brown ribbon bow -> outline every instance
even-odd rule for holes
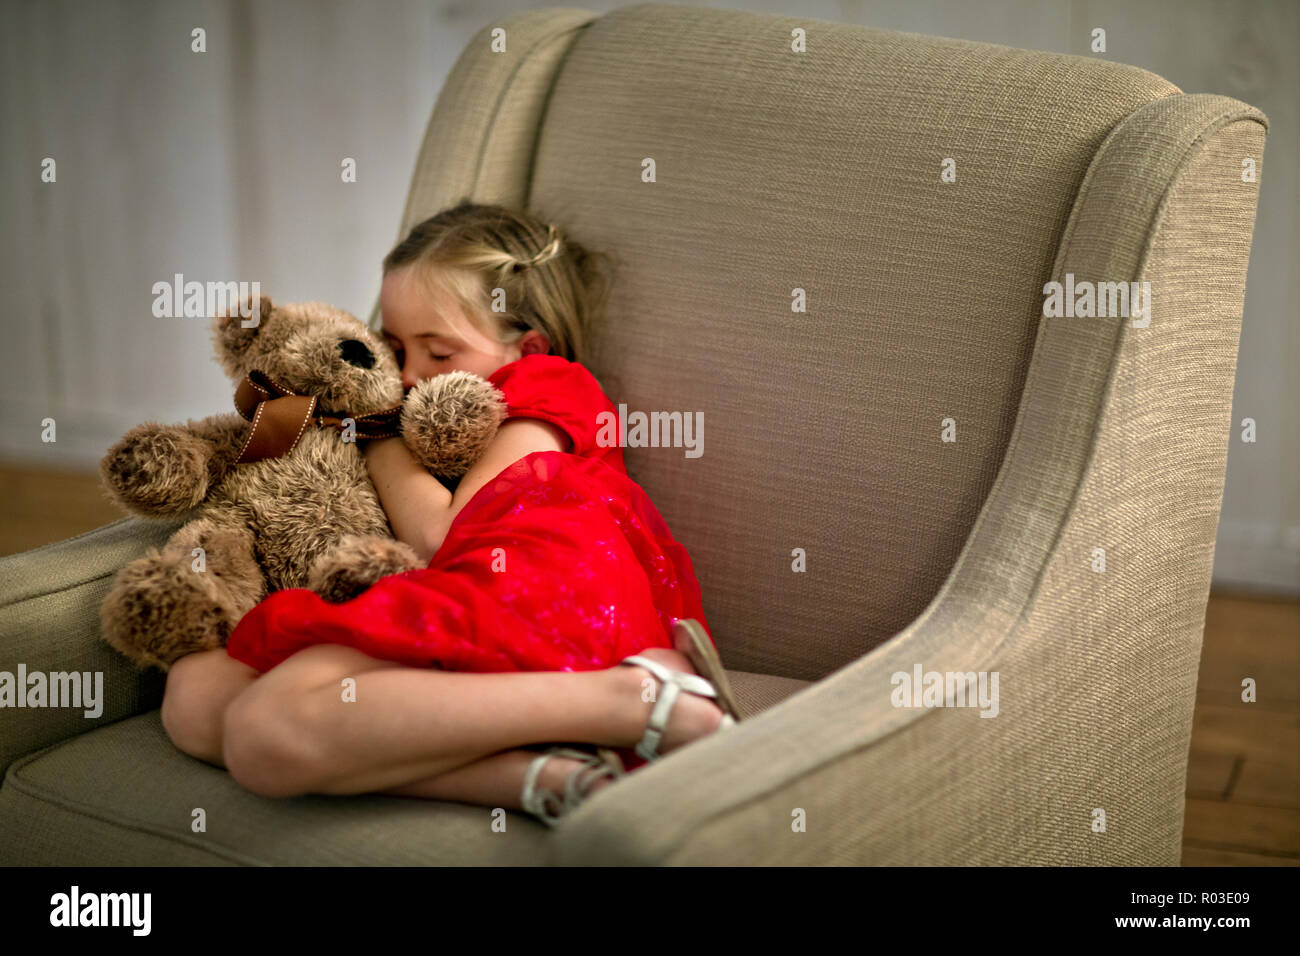
[[[359,440],[394,437],[400,434],[400,404],[379,412],[351,417],[347,413],[328,410],[317,412],[318,396],[300,395],[281,385],[262,372],[254,370],[238,386],[235,395],[236,410],[252,424],[235,464],[241,464],[279,457],[292,451],[309,425],[314,423],[317,428],[331,427],[342,432],[347,418],[355,424],[355,437]]]

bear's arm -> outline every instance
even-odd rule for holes
[[[212,443],[213,450],[208,462],[209,482],[210,488],[223,480],[238,456],[250,426],[238,413],[229,413],[187,422],[188,426],[196,436]]]
[[[101,477],[110,496],[128,512],[152,518],[162,518],[180,515],[200,504],[206,497],[209,489],[221,481],[238,455],[248,424],[237,414],[229,413],[176,425],[145,423],[130,430],[110,449],[100,463]]]

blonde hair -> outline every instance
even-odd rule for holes
[[[487,317],[496,320],[495,336],[506,344],[514,342],[532,329],[544,334],[550,344],[550,352],[580,363],[585,359],[588,333],[603,306],[609,290],[611,256],[589,251],[554,225],[499,205],[472,203],[467,199],[415,225],[383,260],[383,275],[412,264],[427,288],[437,285],[451,293],[478,325]],[[493,312],[491,306],[495,289],[503,290],[506,312]]]

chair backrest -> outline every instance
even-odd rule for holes
[[[896,633],[923,610],[950,571],[994,481],[1012,431],[1057,247],[1080,182],[1104,137],[1125,115],[1179,89],[1149,72],[1111,62],[792,18],[649,3],[603,15],[567,9],[533,11],[485,28],[461,57],[441,93],[416,170],[402,229],[463,197],[524,207],[620,260],[617,282],[588,363],[614,401],[636,410],[702,413],[702,455],[688,458],[686,448],[628,447],[627,464],[693,558],[709,623],[730,667],[816,680]],[[505,28],[506,52],[492,52],[492,28]],[[806,30],[806,51],[792,50],[795,28]]]

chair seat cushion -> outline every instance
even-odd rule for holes
[[[131,865],[545,865],[551,830],[524,813],[508,811],[505,832],[493,832],[491,810],[467,804],[381,795],[264,798],[244,790],[225,771],[180,753],[166,736],[157,709],[89,732],[14,761],[0,789],[0,864],[82,866]],[[803,681],[768,675],[728,672],[744,717],[752,716],[808,685]],[[200,808],[207,828],[201,833],[192,828]]]
[[[799,679],[767,674],[728,670],[727,677],[732,687],[742,719],[751,718],[806,687],[811,686],[813,682]]]
[[[0,861],[6,864],[82,866],[113,865],[538,865],[544,863],[547,828],[527,815],[509,812],[505,832],[493,832],[490,809],[458,803],[380,795],[265,798],[244,790],[228,773],[178,751],[163,731],[159,711],[155,710],[90,732],[12,763],[0,793]],[[204,810],[206,832],[192,831],[197,808]]]

